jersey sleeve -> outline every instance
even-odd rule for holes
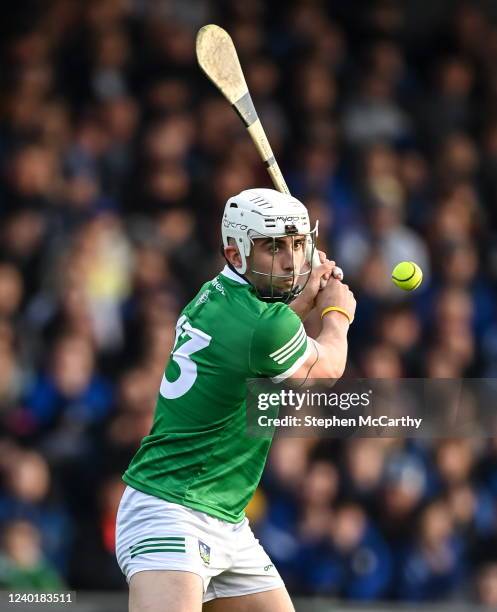
[[[279,382],[290,376],[305,362],[312,348],[301,320],[293,310],[284,304],[274,304],[264,311],[259,319],[253,332],[250,348],[250,369],[256,376],[269,377],[275,382]]]

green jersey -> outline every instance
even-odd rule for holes
[[[292,309],[282,303],[265,303],[257,298],[254,288],[226,266],[218,276],[203,285],[198,294],[183,310],[177,324],[175,343],[160,386],[151,432],[143,440],[123,477],[127,484],[148,494],[201,511],[229,522],[239,522],[244,516],[244,510],[259,483],[271,442],[270,438],[252,438],[246,435],[246,405],[247,379],[268,377],[276,382],[289,376],[300,367],[307,357],[310,346],[302,322]]]

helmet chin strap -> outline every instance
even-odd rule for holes
[[[300,291],[299,286],[295,286],[292,290],[284,292],[279,293],[279,296],[275,290],[272,291],[272,295],[265,296],[261,291],[256,288],[260,299],[266,302],[270,303],[279,302],[288,304],[295,299]]]

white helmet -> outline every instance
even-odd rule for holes
[[[235,268],[239,275],[244,275],[247,270],[247,258],[250,254],[254,238],[275,238],[294,235],[305,235],[307,241],[306,258],[309,264],[309,270],[304,274],[308,276],[312,267],[312,255],[315,248],[315,240],[317,236],[318,224],[311,230],[309,217],[307,209],[299,200],[290,195],[266,188],[256,188],[245,190],[229,199],[226,204],[222,221],[222,237],[224,247],[229,246],[228,238],[234,239],[238,247],[241,258],[241,267]]]

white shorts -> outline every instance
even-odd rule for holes
[[[283,582],[272,562],[253,533],[246,518],[238,523],[230,523],[196,510],[143,493],[128,486],[125,490],[118,510],[116,526],[116,554],[119,565],[128,582],[135,573],[146,570],[176,570],[196,573],[203,579],[203,602],[222,597],[238,596],[275,589],[283,586]]]

